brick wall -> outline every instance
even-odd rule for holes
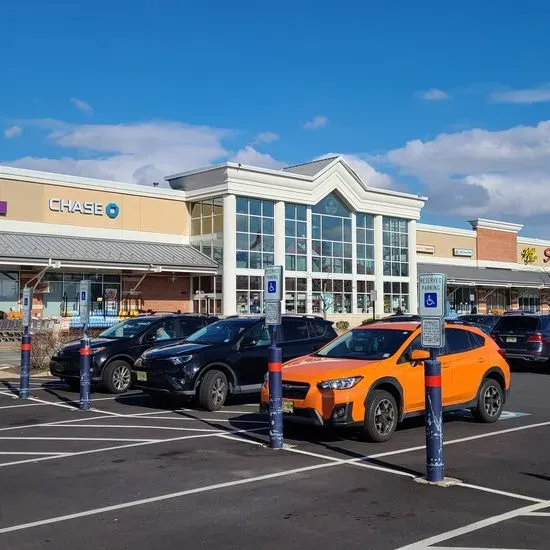
[[[123,276],[123,307],[129,309],[137,309],[159,311],[173,311],[192,312],[193,305],[190,294],[190,278],[181,275],[173,277],[166,275],[154,275],[150,274],[142,281],[137,290],[138,294],[132,299],[126,299],[127,294],[137,283],[140,277],[134,276]]]
[[[477,259],[481,260],[485,260],[517,263],[518,259],[517,234],[512,232],[494,230],[483,228],[477,228]]]

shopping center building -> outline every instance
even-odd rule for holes
[[[0,166],[0,311],[19,311],[23,286],[35,286],[33,314],[38,317],[72,318],[78,315],[77,286],[82,277],[92,279],[93,315],[113,322],[120,317],[143,310],[200,312],[221,314],[260,313],[263,307],[263,268],[272,265],[285,265],[284,311],[320,314],[352,321],[389,314],[398,309],[414,312],[417,306],[417,273],[438,271],[448,273],[450,304],[458,311],[470,311],[475,304],[479,311],[519,308],[548,311],[550,278],[545,269],[550,257],[550,243],[520,236],[520,225],[488,220],[474,220],[469,230],[419,224],[426,197],[367,187],[342,157],[334,157],[276,170],[229,163],[165,177],[170,188],[118,183]]]

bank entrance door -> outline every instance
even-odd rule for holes
[[[208,315],[212,315],[221,314],[221,294],[207,293],[203,293],[199,292],[195,294],[193,299],[194,307],[193,309],[194,313],[199,313]]]

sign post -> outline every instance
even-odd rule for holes
[[[441,364],[437,359],[436,350],[445,347],[445,325],[444,320],[446,304],[447,290],[446,274],[421,274],[419,278],[419,311],[421,318],[421,341],[422,347],[430,350],[430,359],[425,361],[425,413],[426,435],[426,459],[427,481],[436,483],[444,480],[443,437],[442,412]]]
[[[282,351],[277,345],[277,337],[278,329],[281,323],[281,309],[283,274],[282,265],[265,268],[265,277],[264,300],[266,325],[271,326],[271,344],[269,352],[268,377],[269,397],[270,432],[270,448],[279,449],[283,448],[283,426],[282,403]]]
[[[377,292],[376,290],[372,290],[370,295],[370,299],[372,303],[373,311],[373,322],[376,321],[376,306],[377,296]]]
[[[79,293],[80,319],[83,324],[83,336],[81,340],[80,355],[80,410],[89,410],[91,406],[90,399],[91,355],[90,341],[87,334],[87,330],[89,322],[90,296],[90,280],[82,280],[80,283]]]
[[[31,353],[31,337],[30,328],[32,316],[33,287],[25,287],[23,291],[23,332],[21,346],[20,384],[19,398],[26,399],[29,397],[30,359]]]

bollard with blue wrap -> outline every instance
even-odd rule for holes
[[[31,351],[31,335],[27,326],[26,328],[25,326],[22,338],[21,349],[20,383],[19,399],[27,399],[29,395],[30,361]]]
[[[283,424],[282,401],[282,353],[281,348],[277,347],[277,325],[272,325],[272,343],[269,350],[268,379],[269,389],[270,436],[270,447],[274,449],[279,449],[283,448]]]
[[[81,341],[80,354],[80,410],[89,410],[91,406],[90,399],[90,385],[91,353],[90,342],[85,330]]]
[[[434,348],[430,353],[430,360],[426,360],[424,364],[425,370],[425,378],[426,444],[426,458],[427,480],[430,482],[440,482],[444,480],[443,439],[442,402],[441,375],[441,364],[436,358]]]

